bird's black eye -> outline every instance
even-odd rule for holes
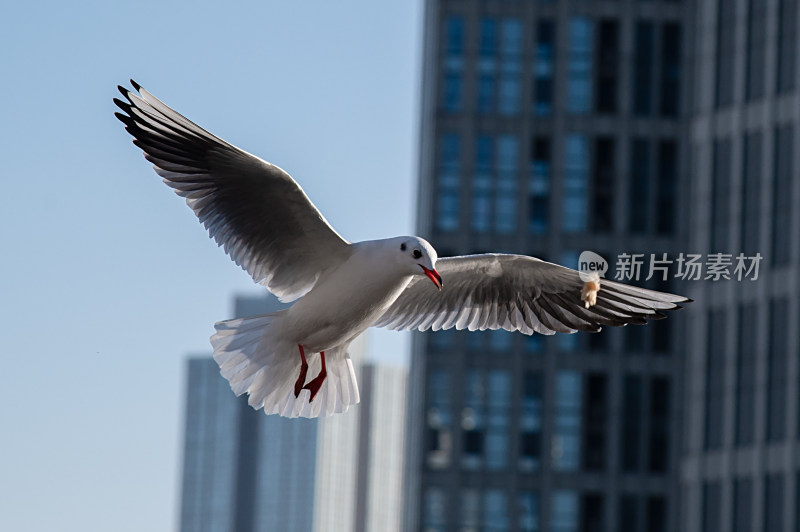
[[[405,243],[401,243],[400,249],[402,250],[400,251],[405,251],[406,249],[406,245]]]
[[[415,249],[412,253],[413,257],[417,259],[423,256],[420,250],[419,249]]]

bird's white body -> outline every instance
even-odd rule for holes
[[[412,273],[422,273],[420,269],[410,271],[406,264],[397,261],[394,252],[396,239],[358,242],[352,245],[353,252],[348,260],[339,267],[319,279],[316,285],[290,308],[280,313],[275,323],[275,335],[282,340],[303,346],[306,350],[314,353],[330,350],[338,346],[349,343],[378,320],[401,294],[412,279]]]
[[[268,413],[291,417],[316,417],[345,411],[359,400],[358,386],[347,349],[349,343],[370,326],[410,330],[466,329],[470,330],[503,329],[527,334],[583,331],[598,332],[602,325],[620,326],[665,317],[659,311],[673,309],[688,298],[605,281],[582,282],[576,271],[526,256],[489,254],[441,258],[431,245],[417,236],[350,243],[337,234],[290,175],[278,167],[229,144],[195,124],[132,82],[137,93],[118,87],[127,101],[114,100],[123,113],[116,113],[163,181],[182,197],[226,253],[251,276],[283,300],[296,302],[290,308],[276,313],[219,322],[211,339],[215,360],[237,396],[247,392],[249,404]],[[306,383],[306,372],[318,376]],[[426,275],[439,290],[424,281]],[[442,291],[442,276],[449,287]]]

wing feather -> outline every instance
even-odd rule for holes
[[[258,283],[262,284],[285,301],[291,301],[309,291],[323,274],[347,260],[352,252],[351,246],[334,231],[297,183],[283,170],[222,140],[181,115],[132,81],[135,92],[119,87],[125,100],[113,100],[122,111],[116,114],[156,172],[178,195],[183,197],[217,244]]]
[[[629,324],[642,324],[666,317],[661,311],[682,308],[678,303],[692,301],[685,297],[641,288],[601,279],[596,304],[587,309],[581,297],[582,281],[577,271],[531,257],[516,255],[482,254],[478,255],[442,258],[436,263],[445,287],[440,293],[432,293],[429,284],[422,278],[413,280],[406,289],[375,325],[392,329],[466,329],[470,330],[503,329],[531,334],[573,333],[577,331],[598,332],[602,326],[623,326]]]

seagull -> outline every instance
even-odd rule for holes
[[[218,322],[211,340],[214,359],[237,397],[247,392],[249,405],[268,414],[312,418],[345,412],[360,400],[355,373],[347,346],[370,326],[395,330],[502,330],[533,334],[599,332],[602,326],[624,326],[667,317],[660,311],[680,308],[689,298],[591,277],[586,279],[577,271],[529,256],[493,253],[439,258],[432,244],[416,235],[350,243],[333,229],[295,180],[281,168],[226,142],[185,118],[131,80],[133,91],[118,87],[125,100],[113,99],[121,111],[115,113],[165,184],[182,196],[215,241],[256,282],[292,306],[279,312]]]

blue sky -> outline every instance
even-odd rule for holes
[[[256,293],[259,289],[211,241],[182,200],[161,183],[113,115],[116,86],[132,77],[171,106],[221,137],[286,169],[298,180],[335,228],[351,241],[413,233],[422,12],[420,1],[395,3],[344,0],[339,2],[163,2],[15,2],[0,7],[0,152],[2,252],[0,256],[0,314],[3,366],[0,376],[0,530],[167,531],[177,525],[185,355],[207,352],[214,322],[230,317],[233,293]],[[383,333],[371,338],[371,350],[379,357],[401,362],[406,340],[401,334]]]

